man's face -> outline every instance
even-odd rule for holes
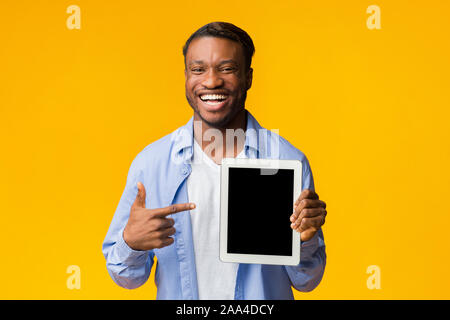
[[[240,44],[228,39],[207,36],[194,39],[190,44],[186,56],[185,84],[186,90],[186,98],[193,109],[197,117],[210,126],[216,128],[224,128],[239,112],[245,108],[246,92],[251,87],[252,75],[252,69],[246,73],[245,66],[245,60],[242,48]]]

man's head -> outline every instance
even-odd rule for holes
[[[215,128],[224,128],[238,113],[244,109],[247,91],[251,87],[252,75],[251,61],[255,50],[253,42],[248,34],[239,28],[229,23],[221,22],[212,22],[202,27],[190,36],[183,48],[183,53],[185,61],[186,97],[197,116],[208,125]]]

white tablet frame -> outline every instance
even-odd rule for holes
[[[292,204],[292,213],[294,209],[294,204],[301,192],[302,180],[302,161],[296,160],[261,159],[239,158],[223,158],[221,167],[220,196],[220,261],[225,262],[256,264],[285,265],[298,265],[300,262],[300,233],[292,229],[292,256],[243,254],[227,253],[228,207],[228,196],[229,168],[250,168],[273,169],[294,169],[294,194]],[[289,219],[285,222],[290,224]]]

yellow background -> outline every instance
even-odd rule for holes
[[[151,1],[30,1],[2,0],[0,6],[0,203],[1,221],[0,244],[0,299],[155,299],[156,291],[152,275],[145,285],[135,290],[122,289],[111,280],[106,270],[101,245],[123,190],[130,162],[145,146],[187,122],[192,112],[185,99],[182,46],[191,33],[208,22],[220,20],[234,23],[252,36],[256,47],[253,86],[248,94],[247,107],[266,129],[280,129],[280,134],[304,152],[310,160],[318,193],[327,203],[329,212],[324,229],[328,258],[325,274],[320,286],[310,293],[295,293],[296,299],[449,299],[450,277],[449,205],[450,177],[449,82],[450,66],[448,1]],[[81,7],[81,30],[68,30],[66,8],[73,4]],[[81,269],[81,290],[69,290],[66,286],[68,265],[78,265]],[[375,4],[381,8],[381,30],[368,30],[366,7]],[[381,290],[369,290],[366,285],[368,265],[379,265],[381,272]]]

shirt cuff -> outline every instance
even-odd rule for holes
[[[119,260],[124,262],[130,265],[132,264],[134,265],[144,263],[148,256],[148,251],[135,250],[128,246],[128,245],[123,238],[123,231],[119,234],[121,235],[116,243],[116,248],[117,248],[116,252],[118,257],[119,257]]]

